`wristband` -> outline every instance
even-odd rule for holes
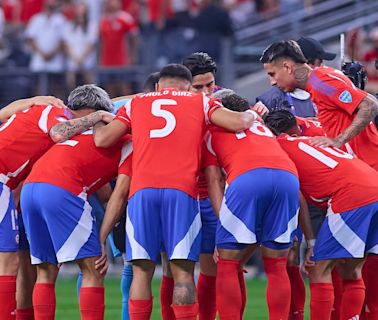
[[[307,241],[307,247],[309,248],[313,248],[315,245],[316,239],[310,239],[308,240]]]

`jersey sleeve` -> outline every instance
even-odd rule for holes
[[[126,126],[131,127],[131,101],[133,100],[129,100],[124,102],[126,103],[117,111],[115,119],[120,121],[126,125]]]
[[[214,112],[215,111],[223,106],[219,99],[212,99],[205,97],[204,100],[204,110],[205,114],[206,124],[210,124],[211,122],[211,117]]]
[[[218,160],[214,151],[211,144],[211,134],[209,133],[207,134],[206,134],[202,149],[201,164],[201,169],[203,169],[210,166],[220,166],[218,162]]]
[[[121,157],[118,170],[118,174],[124,174],[130,177],[132,176],[132,152],[133,150],[131,141],[128,141],[123,145],[121,153]]]
[[[72,118],[72,114],[71,113],[68,109],[51,106],[47,106],[42,112],[39,122],[39,125],[43,132],[49,132],[52,127],[58,123],[63,122],[64,122],[71,119]]]
[[[118,169],[118,174],[122,174],[126,175],[130,177],[132,176],[132,152],[120,165]]]
[[[330,106],[331,105],[343,110],[351,115],[354,113],[361,101],[367,96],[367,92],[361,90],[354,85],[347,77],[342,74],[332,70],[328,73],[324,72],[321,73],[316,71],[311,75],[309,80],[313,93],[315,92],[317,96],[317,100],[328,101]]]

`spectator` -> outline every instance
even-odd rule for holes
[[[3,36],[4,32],[5,18],[4,13],[2,8],[0,6],[0,63],[6,56],[6,52],[4,40]]]
[[[373,94],[377,94],[378,92],[378,73],[376,67],[375,62],[378,58],[378,27],[375,28],[370,31],[369,36],[369,40],[370,40],[372,44],[372,48],[365,53],[364,56],[364,60],[365,64],[368,75],[368,81],[366,86],[366,90],[371,93]]]
[[[93,70],[97,64],[96,57],[96,46],[98,38],[98,27],[95,21],[89,21],[88,6],[84,1],[77,3],[75,13],[73,20],[67,23],[64,35],[64,39],[65,51],[67,55],[67,65],[68,69],[67,76],[67,81],[69,89],[71,90],[78,85],[78,76],[82,76],[81,83],[94,83],[94,77]]]
[[[100,23],[100,43],[101,47],[100,52],[100,66],[108,68],[111,67],[124,67],[128,65],[136,64],[137,56],[138,28],[132,16],[128,13],[122,10],[120,0],[105,0],[104,5],[104,13]],[[102,77],[101,81],[111,97],[112,97],[130,94],[131,90],[130,85],[123,76],[115,77],[113,73],[111,80],[106,77]]]
[[[233,31],[231,21],[228,12],[222,8],[216,5],[214,0],[202,0],[200,3],[200,7],[198,15],[193,22],[196,33],[195,43],[199,46],[194,50],[206,52],[216,61],[220,61],[222,49],[221,46],[221,41],[223,37],[230,37],[233,35]]]
[[[26,38],[32,51],[30,65],[30,70],[33,72],[45,72],[49,73],[49,82],[52,86],[49,91],[57,96],[63,96],[64,91],[63,91],[61,86],[62,80],[62,73],[64,69],[63,38],[63,34],[66,22],[64,17],[58,10],[59,0],[46,0],[44,4],[44,8],[42,12],[33,16],[26,29]]]

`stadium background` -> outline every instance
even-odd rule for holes
[[[374,31],[378,24],[378,2],[374,0],[272,0],[254,1],[250,0],[196,1],[188,7],[176,5],[181,1],[172,0],[172,12],[177,14],[168,17],[165,27],[158,31],[150,29],[156,22],[145,12],[149,10],[146,3],[139,2],[139,8],[135,8],[136,1],[122,1],[123,8],[129,11],[137,19],[139,47],[137,57],[133,63],[114,66],[104,66],[99,62],[92,69],[94,82],[106,86],[107,80],[117,78],[123,82],[130,83],[129,87],[119,89],[118,96],[140,90],[146,75],[159,69],[166,62],[181,62],[182,57],[194,51],[208,51],[216,60],[219,67],[216,81],[219,85],[233,89],[252,103],[258,95],[269,87],[268,80],[258,59],[263,49],[272,41],[291,38],[296,39],[302,36],[310,36],[322,42],[327,51],[336,52],[338,56],[330,65],[340,68],[339,41],[339,33],[346,33],[346,51],[347,61],[353,58],[364,63],[365,54],[373,48],[378,39]],[[25,31],[32,15],[42,9],[41,1],[1,0],[4,20],[0,12],[0,108],[14,100],[35,95],[56,95],[65,99],[69,89],[66,79],[66,66],[62,65],[62,72],[58,72],[58,82],[51,81],[51,74],[45,70],[35,72],[28,67],[32,53],[26,42]],[[63,271],[57,286],[57,319],[79,319],[76,291],[75,269],[70,265]],[[259,266],[259,259],[257,258],[250,270],[258,277],[250,276],[247,282],[248,300],[246,311],[246,319],[267,319],[267,312],[264,293],[266,282]],[[119,289],[119,275],[121,271],[121,261],[116,259],[106,285],[106,319],[113,319],[120,314],[121,304],[121,297]],[[99,24],[101,17],[101,0],[89,0],[91,19]],[[153,319],[159,319],[159,275],[153,283],[154,297]],[[60,9],[71,20],[75,11],[75,1],[61,1]],[[31,10],[25,16],[17,15],[14,5],[28,3]],[[98,59],[100,55],[102,38],[98,37],[94,51]],[[217,20],[222,16],[222,22],[213,29],[207,26]],[[209,10],[216,14],[211,15],[212,19],[207,19]],[[373,82],[377,76],[373,74],[369,74]],[[77,84],[83,80],[79,78]]]

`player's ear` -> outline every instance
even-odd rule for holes
[[[293,73],[293,62],[292,64],[290,60],[285,60],[282,62],[282,66],[289,74]]]

